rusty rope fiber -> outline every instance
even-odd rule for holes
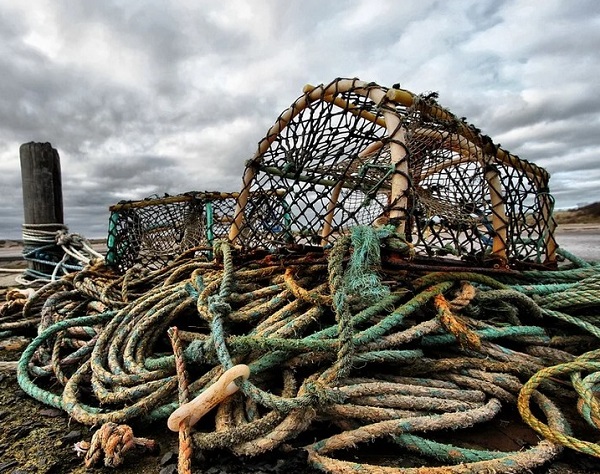
[[[171,341],[175,358],[175,363],[178,381],[178,399],[180,406],[189,402],[189,397],[188,376],[183,355],[183,351],[177,328],[172,326],[168,331],[168,335]],[[179,443],[178,474],[191,474],[191,460],[193,447],[190,435],[191,429],[186,419],[179,425]]]
[[[219,260],[209,263],[190,257],[158,272],[142,272],[135,268],[124,275],[115,275],[96,266],[44,288],[43,295],[28,300],[30,314],[45,312],[39,334],[23,353],[18,368],[19,383],[30,396],[63,410],[84,424],[120,423],[139,418],[155,421],[164,419],[178,406],[176,360],[164,338],[170,325],[181,327],[181,359],[190,369],[189,396],[203,392],[232,364],[245,363],[251,368],[250,380],[240,383],[243,390],[217,408],[214,431],[191,433],[193,445],[202,449],[228,448],[240,455],[251,456],[274,448],[323,422],[338,424],[341,432],[326,438],[338,441],[308,446],[313,465],[332,472],[343,472],[348,466],[330,456],[333,451],[367,439],[377,439],[396,432],[399,445],[428,457],[452,463],[447,472],[478,472],[480,462],[490,462],[498,472],[524,472],[551,459],[568,440],[554,434],[515,460],[514,454],[482,449],[479,460],[469,450],[427,440],[417,449],[415,439],[403,435],[484,423],[504,406],[514,406],[520,388],[537,372],[558,359],[580,355],[569,343],[597,331],[595,323],[582,315],[599,307],[589,296],[598,285],[597,267],[571,268],[555,279],[561,286],[526,272],[492,277],[470,272],[400,274],[392,289],[373,295],[347,276],[351,270],[374,278],[365,288],[381,291],[377,282],[391,280],[376,254],[368,253],[387,239],[383,232],[362,229],[338,242],[328,253],[328,262],[312,260],[309,265],[259,267],[251,261],[236,265],[232,250],[225,242],[215,249]],[[598,408],[593,395],[599,376],[592,357],[583,357],[568,386],[545,375],[533,390],[532,396],[545,414],[549,432],[573,436],[563,414],[555,414],[538,390],[572,403],[576,396],[583,419],[593,428],[597,428]],[[66,385],[49,391],[42,382],[51,376]],[[387,472],[388,468],[360,465],[364,472]],[[548,284],[563,295],[563,299],[548,294]],[[557,329],[542,324],[560,319]],[[356,432],[347,444],[344,431]],[[91,380],[91,396],[83,400],[80,394],[89,391]],[[563,300],[572,302],[549,310]],[[417,472],[398,467],[396,472]],[[456,459],[447,453],[462,452]]]
[[[471,465],[465,465],[439,468],[439,472],[479,472],[492,469],[496,472],[518,472],[540,464],[540,459],[550,459],[557,453],[557,448],[550,443],[543,444],[527,453],[487,453],[469,452],[468,455],[478,454],[480,458],[494,459],[493,463],[489,462],[477,462]],[[422,472],[418,469],[402,469],[382,468],[378,466],[369,466],[352,463],[340,462],[313,452],[312,457],[314,464],[321,467],[330,472],[404,472]],[[451,446],[443,446],[444,452],[436,457],[444,456],[448,461],[454,456],[453,462],[466,462],[464,451],[461,458],[456,456],[457,450]],[[423,468],[423,472],[437,472],[435,468]],[[559,424],[558,429],[568,430],[563,424]],[[322,448],[318,442],[314,447],[316,451]],[[357,440],[351,440],[348,445],[352,445]],[[444,453],[454,453],[450,457]],[[438,449],[443,445],[437,444]],[[372,435],[369,431],[369,440]],[[343,436],[347,433],[343,433],[339,436]]]

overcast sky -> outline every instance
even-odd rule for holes
[[[549,170],[551,190],[560,209],[600,200],[600,1],[404,0],[155,0],[72,1],[68,0],[7,0],[0,2],[0,228],[0,238],[18,238],[23,220],[19,146],[27,142],[50,142],[60,153],[66,223],[71,231],[91,237],[106,237],[109,206],[123,199],[140,199],[153,194],[174,194],[194,190],[238,191],[244,164],[277,116],[300,95],[305,83],[327,83],[337,77],[353,77],[391,87],[395,82],[415,93],[438,91],[439,103],[481,129],[504,148]]]

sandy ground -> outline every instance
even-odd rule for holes
[[[20,271],[27,268],[27,263],[22,260],[0,261],[0,288],[5,288],[14,286],[18,285],[16,281],[16,277],[20,274]]]
[[[567,225],[559,226],[556,233],[556,240],[562,248],[581,258],[591,261],[600,261],[600,226],[591,224],[573,224]]]

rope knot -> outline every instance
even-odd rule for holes
[[[55,241],[58,246],[64,246],[69,245],[72,241],[71,235],[69,234],[67,230],[63,229],[61,229],[56,231],[55,236]]]
[[[25,289],[9,288],[6,293],[6,301],[14,301],[21,300],[24,302],[32,298],[36,291],[31,288]]]
[[[223,317],[227,316],[232,310],[231,306],[224,299],[224,298],[219,295],[210,295],[207,300],[209,312],[213,315],[219,315]]]
[[[145,438],[138,438],[133,435],[133,430],[127,425],[118,425],[112,422],[107,422],[98,429],[94,434],[90,443],[83,441],[76,443],[74,449],[79,454],[85,453],[85,466],[89,468],[101,461],[104,456],[104,463],[106,467],[118,467],[123,463],[125,453],[132,448],[136,446],[141,446],[152,451],[156,450],[157,446],[155,441]]]

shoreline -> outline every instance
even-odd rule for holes
[[[568,250],[585,259],[600,260],[598,256],[598,251],[590,255],[586,255],[590,252],[586,248],[592,246],[597,247],[598,236],[600,236],[600,223],[592,223],[578,224],[563,224],[558,226],[555,233],[559,246]],[[27,263],[22,257],[22,241],[15,239],[0,239],[0,289],[17,286],[16,277],[22,273],[14,270],[23,270],[27,268]],[[96,250],[102,253],[106,252],[106,239],[89,239]]]
[[[564,232],[592,231],[596,231],[600,232],[600,223],[574,223],[572,224],[558,224],[555,232],[559,233]]]
[[[590,223],[558,223],[555,231],[560,232],[587,231],[594,230],[600,231],[600,222],[592,222]],[[0,249],[7,248],[22,247],[23,243],[22,239],[12,238],[0,238]],[[91,244],[100,246],[101,245],[106,245],[107,239],[105,238],[90,238],[92,239],[87,239]]]

